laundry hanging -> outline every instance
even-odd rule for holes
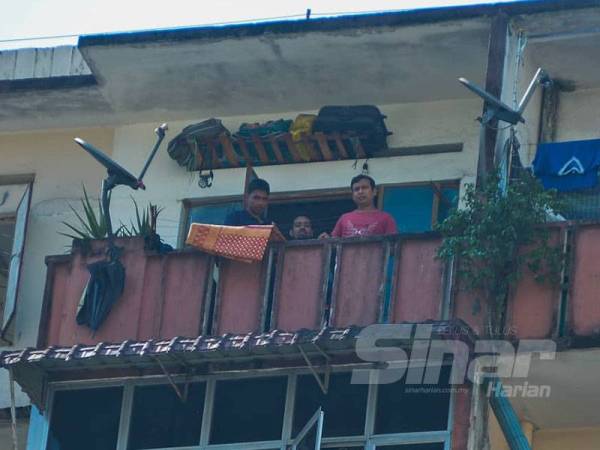
[[[556,189],[563,192],[592,188],[598,185],[598,170],[600,166],[600,139],[587,140],[539,144],[533,164],[534,172],[546,189]]]

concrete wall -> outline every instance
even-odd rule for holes
[[[84,135],[96,144],[110,152],[112,145],[112,129],[90,129],[20,134],[0,134],[0,176],[30,174],[35,176],[32,192],[31,204],[16,312],[15,347],[35,346],[41,305],[45,282],[46,269],[44,259],[46,255],[64,253],[70,243],[69,239],[57,233],[66,229],[61,222],[65,220],[72,220],[73,216],[69,209],[69,203],[77,206],[78,200],[82,194],[82,182],[93,191],[99,186],[102,174],[97,163],[76,146],[72,140],[73,136]],[[0,409],[9,406],[8,384],[5,370],[0,370]],[[27,398],[18,391],[17,405],[27,404]]]
[[[600,446],[600,428],[569,428],[571,429],[539,430],[534,433],[533,446],[533,450],[564,450],[568,449],[587,450],[597,450]]]
[[[480,112],[480,103],[476,100],[463,100],[412,104],[383,105],[379,107],[388,116],[387,125],[394,133],[389,139],[389,146],[397,147],[463,142],[464,148],[463,152],[420,156],[410,156],[373,159],[369,161],[370,173],[378,183],[398,183],[422,181],[456,179],[466,183],[474,181],[476,170],[479,128],[474,119]],[[164,240],[172,244],[176,244],[183,199],[216,198],[229,195],[241,195],[243,188],[245,169],[225,169],[216,171],[213,187],[201,190],[197,185],[197,175],[187,172],[168,156],[164,148],[154,162],[145,179],[148,191],[136,193],[136,198],[145,203],[150,200],[165,208],[159,220],[159,231]],[[361,172],[362,162],[353,169],[354,161],[338,161],[278,166],[260,167],[256,169],[257,174],[269,181],[273,192],[300,191],[310,189],[346,188],[351,177]],[[114,157],[126,167],[136,171],[141,167],[154,141],[153,129],[156,124],[138,124],[119,128],[115,131]],[[286,112],[273,115],[242,116],[223,118],[225,126],[232,131],[236,131],[242,122],[267,120],[280,117],[294,118],[298,112]],[[132,212],[129,191],[119,190],[113,197],[115,219],[120,216],[126,223]],[[193,118],[188,121],[171,123],[168,138],[174,137],[185,125],[199,121],[204,118]]]

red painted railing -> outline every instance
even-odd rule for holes
[[[430,234],[361,239],[288,242],[271,246],[263,262],[250,264],[215,258],[198,251],[180,251],[162,255],[144,252],[142,240],[130,239],[119,242],[125,248],[122,260],[126,268],[126,285],[124,294],[115,305],[106,321],[95,335],[75,322],[77,307],[89,275],[85,264],[101,258],[103,242],[94,242],[91,255],[85,256],[78,251],[71,255],[47,257],[48,274],[38,346],[68,345],[206,334],[243,333],[273,329],[292,331],[303,328],[316,329],[326,324],[331,326],[364,325],[380,322],[416,322],[454,317],[461,318],[480,333],[484,332],[486,305],[475,294],[461,291],[447,266],[434,257],[441,238]],[[600,225],[561,226],[555,230],[555,242],[566,249],[568,263],[563,277],[571,282],[568,287],[543,285],[534,282],[532,273],[525,273],[510,302],[507,314],[506,330],[521,338],[539,338],[564,335],[589,336],[600,332]]]

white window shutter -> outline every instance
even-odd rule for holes
[[[24,248],[31,194],[31,185],[28,185],[20,200],[16,213],[16,220],[13,244],[10,262],[5,304],[2,321],[2,334],[3,336],[14,315],[15,311],[18,292],[20,273]]]

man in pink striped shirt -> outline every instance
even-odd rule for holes
[[[383,235],[394,234],[398,233],[397,227],[394,218],[388,213],[378,210],[373,203],[377,192],[374,179],[367,175],[362,174],[354,177],[351,181],[352,198],[358,209],[351,212],[343,214],[338,220],[331,234],[331,237],[340,237],[344,238],[349,237]],[[323,233],[318,237],[323,238],[330,237],[327,233]]]

